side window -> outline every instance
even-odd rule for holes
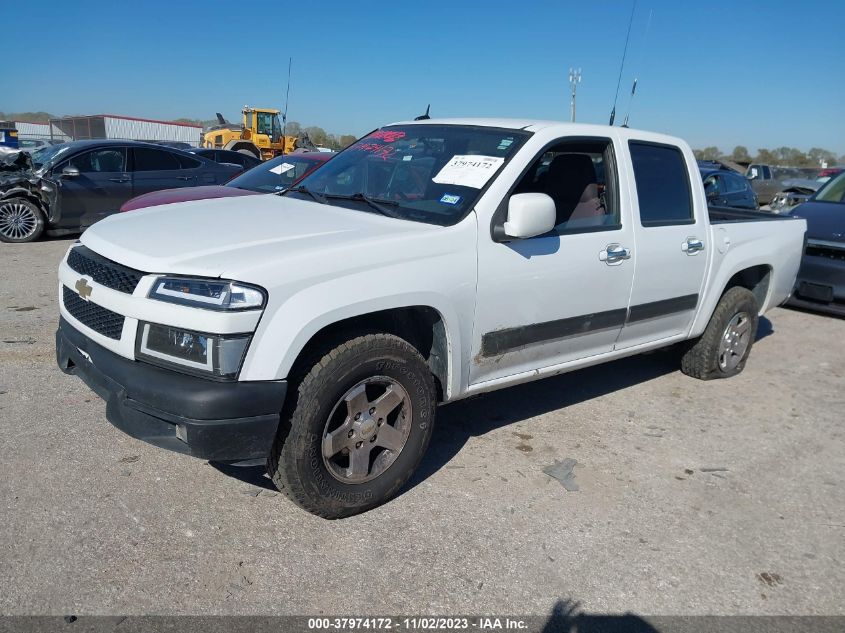
[[[694,223],[692,199],[687,167],[683,154],[678,147],[643,142],[629,141],[640,212],[640,221],[643,226],[659,226]]]
[[[177,155],[178,160],[182,169],[195,169],[201,166],[202,164],[201,162],[195,159],[188,156],[181,155]]]
[[[722,191],[720,184],[719,178],[715,175],[711,175],[705,179],[703,183],[706,195],[711,196],[719,195]]]
[[[179,157],[170,152],[166,151],[148,148],[137,147],[133,149],[134,157],[134,171],[138,172],[149,171],[158,171],[177,170],[181,169]]]
[[[738,193],[746,191],[748,187],[747,182],[744,178],[731,174],[727,174],[723,176],[726,183],[726,193]]]
[[[557,214],[555,229],[558,234],[619,228],[621,224],[616,192],[615,163],[610,139],[588,139],[563,141],[545,150],[529,168],[514,190],[513,194],[535,192],[547,194],[554,200]]]
[[[770,167],[766,166],[762,166],[762,177],[764,180],[768,180],[772,179],[772,175]]]
[[[109,148],[94,150],[78,155],[70,159],[66,164],[77,168],[81,173],[118,172],[124,172],[126,165],[126,152],[125,148]]]

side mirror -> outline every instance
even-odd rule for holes
[[[511,196],[508,203],[508,215],[503,227],[506,235],[513,238],[529,238],[549,232],[554,228],[557,214],[555,204],[551,197],[542,193],[524,193]]]
[[[61,175],[63,177],[77,177],[81,174],[78,168],[73,166],[68,165],[63,168]]]
[[[752,169],[747,176],[746,176],[748,180],[752,180],[758,177],[758,173],[756,169]]]

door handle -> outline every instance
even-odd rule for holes
[[[622,247],[618,244],[609,244],[604,251],[599,252],[599,259],[609,265],[616,265],[620,264],[625,260],[630,259],[631,255],[630,249]]]
[[[191,180],[195,178],[194,176],[177,176],[178,181],[179,180],[186,181]]]
[[[117,178],[112,178],[108,179],[112,182],[121,183],[129,182],[131,178],[125,177],[121,177]]]
[[[705,249],[704,243],[700,240],[694,237],[690,237],[683,243],[681,247],[682,251],[689,255],[693,255]]]

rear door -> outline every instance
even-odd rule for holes
[[[131,178],[126,170],[127,156],[127,148],[119,146],[108,146],[79,153],[60,163],[53,170],[53,177],[58,183],[58,194],[61,217],[58,226],[65,228],[87,227],[102,218],[118,211],[123,202],[132,197]],[[69,166],[79,169],[79,176],[62,176],[62,170]]]
[[[132,147],[131,152],[133,158],[132,165],[132,187],[134,196],[165,189],[177,188],[197,185],[198,170],[203,164],[200,160],[184,157],[180,154],[163,149],[144,147]]]
[[[678,146],[632,140],[627,144],[634,175],[635,205],[637,210],[635,271],[628,316],[615,349],[622,349],[679,335],[688,330],[695,315],[706,271],[709,232],[706,218],[707,208],[695,203],[690,174],[699,175],[693,155],[684,153]]]

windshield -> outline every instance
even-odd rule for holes
[[[228,186],[265,193],[275,193],[286,189],[304,175],[324,162],[314,158],[310,158],[305,155],[284,155],[261,164],[247,171],[228,182]]]
[[[845,202],[845,172],[843,172],[830,180],[821,187],[812,199],[815,201],[840,203]]]
[[[47,146],[35,151],[31,154],[34,167],[37,168],[54,163],[56,158],[62,154],[70,150],[71,146],[68,144],[57,144],[59,145]]]
[[[451,225],[462,219],[472,208],[486,185],[531,134],[523,131],[474,126],[426,124],[412,124],[382,128],[361,139],[334,158],[325,166],[304,178],[293,191],[294,195],[307,196],[305,189],[330,204],[372,212],[381,211],[393,217],[442,225]]]

